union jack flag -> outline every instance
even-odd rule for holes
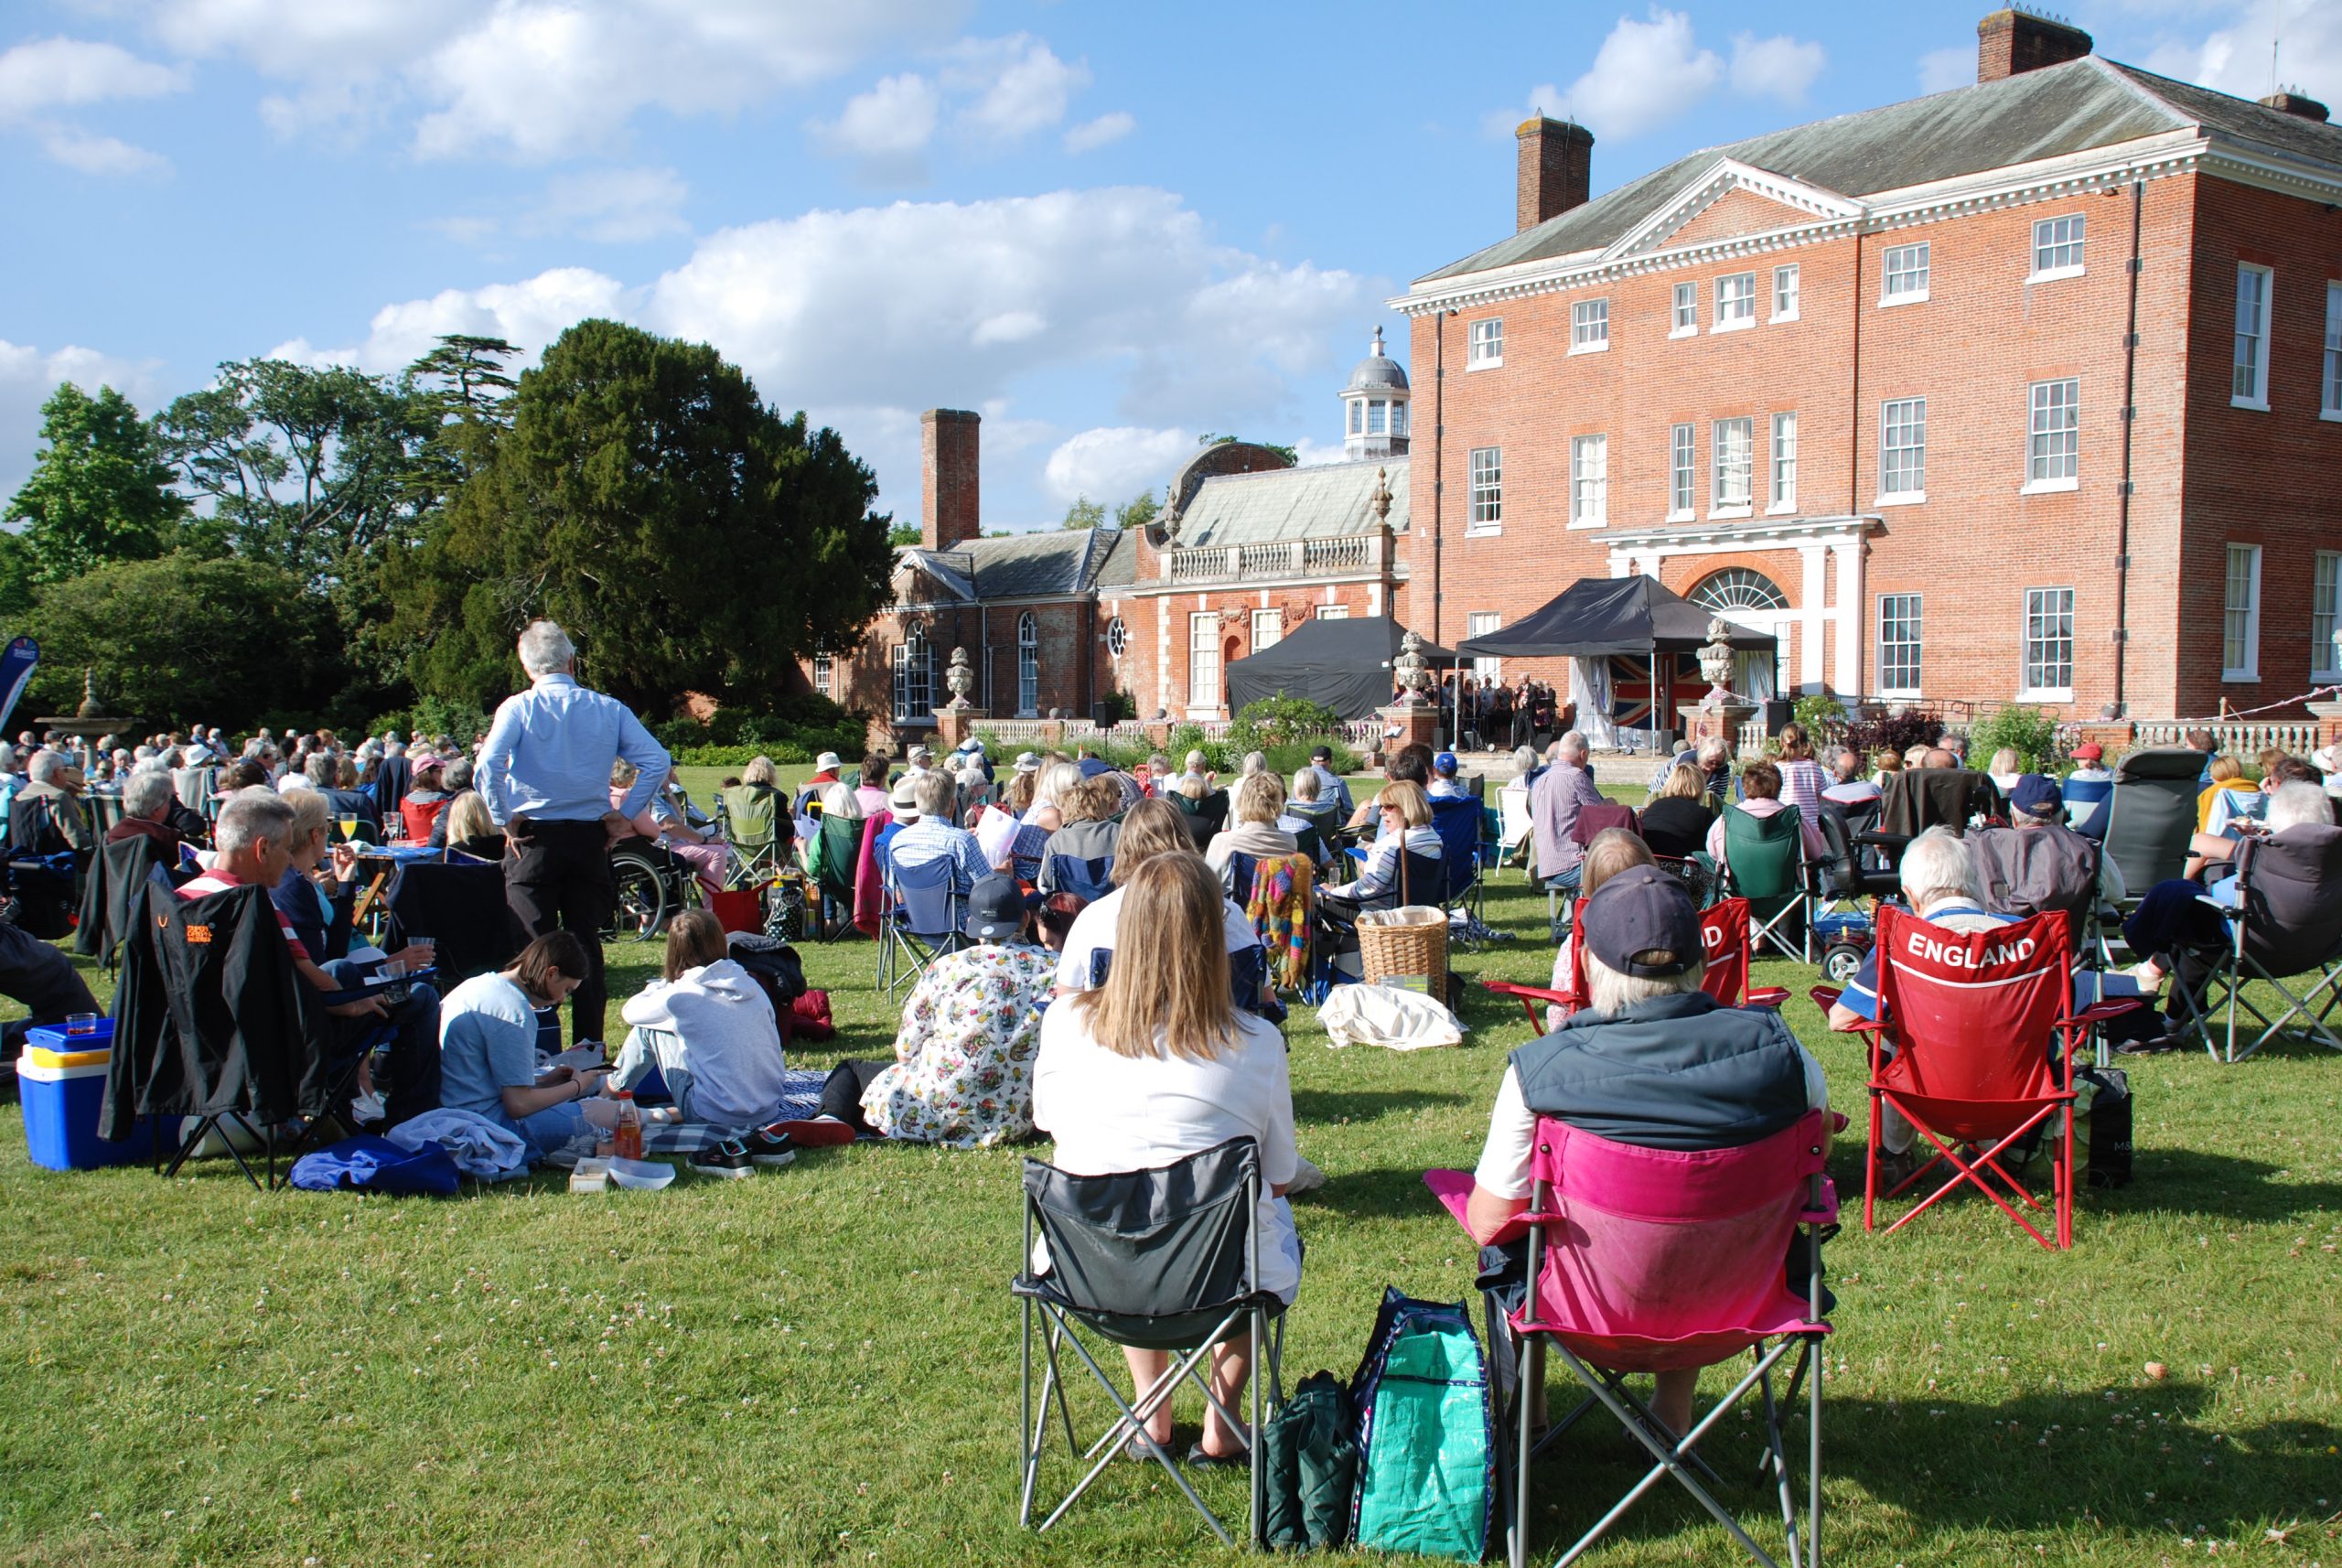
[[[1612,693],[1610,719],[1621,728],[1642,728],[1650,725],[1653,698],[1650,677],[1651,660],[1646,654],[1617,654],[1608,660]],[[1660,654],[1661,726],[1674,724],[1673,704],[1694,700],[1706,690],[1695,653],[1664,654]]]

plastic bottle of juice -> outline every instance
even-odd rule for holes
[[[642,1122],[631,1091],[622,1090],[617,1093],[618,1115],[613,1142],[617,1157],[639,1161],[643,1156]]]

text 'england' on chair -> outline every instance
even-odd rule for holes
[[[1262,1525],[1261,1427],[1266,1380],[1268,1407],[1283,1402],[1278,1375],[1284,1303],[1253,1284],[1260,1278],[1262,1175],[1256,1141],[1240,1137],[1160,1167],[1105,1176],[1076,1176],[1028,1157],[1024,1165],[1024,1266],[1010,1285],[1022,1308],[1020,1523],[1030,1527],[1053,1415],[1080,1477],[1037,1527],[1050,1529],[1132,1444],[1160,1466],[1225,1546],[1236,1542],[1172,1455],[1145,1433],[1144,1424],[1185,1381],[1199,1387],[1228,1426],[1243,1433],[1251,1467],[1248,1543],[1258,1544]],[[1250,1342],[1249,1422],[1219,1403],[1209,1384],[1209,1362],[1213,1348],[1242,1334]],[[1084,1334],[1107,1345],[1170,1351],[1168,1367],[1159,1381],[1125,1401],[1113,1366],[1094,1354]],[[1076,1436],[1066,1350],[1088,1371],[1113,1407],[1115,1419],[1085,1447]]]
[[[1831,1112],[1813,1110],[1783,1130],[1739,1147],[1698,1151],[1649,1149],[1601,1137],[1540,1117],[1532,1152],[1531,1208],[1514,1222],[1526,1238],[1525,1296],[1501,1320],[1522,1343],[1509,1412],[1513,1427],[1509,1558],[1514,1568],[1526,1564],[1533,1460],[1599,1402],[1651,1457],[1651,1468],[1557,1559],[1557,1568],[1586,1553],[1651,1487],[1672,1476],[1757,1563],[1779,1566],[1710,1488],[1716,1473],[1695,1450],[1741,1400],[1754,1392],[1761,1400],[1759,1435],[1792,1568],[1820,1563],[1821,1348],[1829,1331],[1821,1246],[1837,1216],[1836,1196],[1824,1172]],[[1725,1361],[1754,1353],[1731,1390],[1678,1437],[1624,1383],[1630,1373],[1685,1370]],[[1547,1348],[1559,1354],[1587,1391],[1588,1399],[1535,1442],[1531,1426]],[[1808,1405],[1807,1494],[1801,1531],[1782,1422],[1803,1391]],[[1473,1184],[1470,1172],[1432,1171],[1424,1181],[1461,1222]]]
[[[1866,1154],[1865,1230],[1874,1228],[1885,1111],[1892,1108],[1938,1151],[1885,1196],[1892,1197],[1912,1188],[1946,1163],[1955,1174],[1886,1229],[1895,1232],[1962,1186],[1972,1186],[2043,1247],[2061,1251],[2073,1243],[2073,1052],[2094,1027],[2142,1006],[2137,999],[2110,1001],[2073,1012],[2071,918],[2060,910],[1968,933],[1947,929],[1891,905],[1879,911],[1878,1020],[1863,1027],[1870,1038],[1868,1090],[1873,1102]],[[2037,1128],[2049,1144],[2054,1240],[2042,1234],[2008,1198],[2038,1211],[2041,1203],[2003,1160]],[[1837,993],[1817,989],[1814,999],[1826,1007]]]

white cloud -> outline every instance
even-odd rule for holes
[[[1653,129],[1678,116],[1717,84],[1724,73],[1724,63],[1713,51],[1697,47],[1690,16],[1652,5],[1646,22],[1622,16],[1600,45],[1592,67],[1561,96],[1566,111],[1602,138],[1627,140]]]
[[[974,93],[974,101],[959,113],[959,124],[976,134],[1006,145],[1062,123],[1073,94],[1087,87],[1092,79],[1086,63],[1063,61],[1041,40],[1022,33],[997,39],[964,41],[943,73],[946,83],[960,91]]]
[[[86,174],[113,176],[166,173],[171,166],[167,157],[113,137],[85,133],[68,125],[46,124],[35,126],[35,133],[44,151],[55,161]]]
[[[1691,16],[1653,4],[1644,20],[1622,16],[1599,45],[1591,67],[1565,88],[1548,81],[1531,88],[1524,103],[1494,109],[1483,117],[1484,131],[1492,137],[1510,136],[1521,120],[1539,114],[1575,120],[1606,140],[1630,140],[1678,118],[1723,84],[1742,96],[1771,98],[1786,103],[1799,102],[1827,60],[1822,45],[1781,35],[1760,39],[1746,31],[1735,36],[1730,66],[1714,50],[1699,46]]]
[[[632,242],[689,230],[681,211],[690,188],[675,170],[665,167],[616,167],[557,177],[549,184],[544,199],[522,222],[523,231],[576,235],[605,243]]]
[[[1133,114],[1117,110],[1070,128],[1064,135],[1063,145],[1068,153],[1076,155],[1093,150],[1126,136],[1135,128],[1136,123]]]
[[[627,318],[634,315],[637,296],[614,279],[587,268],[555,268],[519,283],[468,289],[446,289],[431,297],[387,306],[374,315],[364,340],[345,348],[318,349],[304,338],[295,338],[270,350],[269,356],[307,364],[349,364],[377,374],[398,371],[431,349],[437,337],[456,333],[500,337],[517,345],[525,359],[532,359],[567,327],[592,317]]]
[[[1069,503],[1082,496],[1108,503],[1120,501],[1162,482],[1197,446],[1196,435],[1185,429],[1155,429],[1122,426],[1092,428],[1071,436],[1052,451],[1043,469],[1043,482],[1048,494]]]
[[[914,178],[923,174],[920,157],[934,135],[941,113],[941,93],[935,83],[918,73],[904,73],[883,78],[870,89],[850,99],[835,121],[810,125],[816,138],[836,153],[858,159],[866,178]]]
[[[1918,77],[1922,94],[1932,94],[1971,84],[1975,79],[1977,54],[1975,48],[1957,46],[1934,49],[1922,55],[1918,63]]]
[[[1809,89],[1826,63],[1826,51],[1819,42],[1801,41],[1784,35],[1760,39],[1746,31],[1735,35],[1729,74],[1733,91],[1745,96],[1769,97],[1789,105],[1803,103]]]
[[[1327,443],[1305,435],[1294,442],[1296,456],[1296,467],[1318,466],[1347,461],[1348,455],[1344,443],[1338,441]]]
[[[70,346],[48,352],[0,339],[0,506],[15,493],[30,475],[38,447],[39,407],[59,384],[70,381],[93,394],[101,386],[110,385],[149,412],[157,392],[157,362],[126,360],[86,347]]]
[[[183,90],[188,84],[184,71],[142,59],[113,44],[55,38],[17,45],[0,56],[0,119],[28,117],[43,110],[123,99],[150,98]]]
[[[183,90],[188,84],[185,71],[140,59],[115,45],[56,37],[18,45],[0,54],[0,124],[27,130],[50,159],[83,173],[107,176],[155,173],[168,169],[168,159],[128,143],[47,117],[45,112],[125,99],[151,98]]]
[[[2147,57],[2147,69],[2250,99],[2260,98],[2270,91],[2272,39],[2279,44],[2274,67],[2277,81],[2329,103],[2342,102],[2342,9],[2328,0],[2254,0],[2230,9],[2238,20],[2208,35],[2199,44],[2170,43],[2157,48]]]
[[[681,116],[731,113],[843,72],[878,46],[941,39],[964,9],[964,0],[856,0],[852,4],[777,5],[769,0],[181,0],[154,8],[155,27],[166,45],[188,57],[235,56],[289,91],[268,97],[262,113],[281,134],[417,111],[413,145],[426,158],[494,153],[543,161],[617,147],[636,113],[653,107]]]
[[[359,342],[322,349],[301,338],[279,347],[285,357],[396,371],[448,331],[501,335],[533,354],[575,319],[604,315],[714,346],[753,375],[766,401],[834,424],[875,468],[897,511],[917,490],[917,410],[941,405],[984,410],[987,456],[1001,456],[1058,439],[1058,428],[1006,413],[1037,385],[1079,384],[1089,422],[1158,432],[1210,428],[1268,432],[1329,424],[1329,395],[1384,290],[1381,281],[1338,270],[1282,263],[1212,242],[1200,216],[1166,190],[1119,187],[963,203],[904,203],[802,214],[704,235],[682,264],[639,286],[584,268],[559,269],[517,283],[449,291],[383,307]],[[1089,443],[1066,460],[1101,464]]]

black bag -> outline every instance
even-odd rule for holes
[[[2080,1068],[2075,1071],[2076,1087],[2091,1086],[2086,1103],[2077,1112],[2076,1141],[2086,1158],[2084,1176],[2090,1187],[2122,1187],[2131,1184],[2133,1160],[2133,1103],[2125,1071],[2116,1069]]]
[[[794,1000],[808,991],[800,955],[789,944],[756,932],[732,932],[727,939],[729,956],[757,981],[774,1004],[777,1015],[787,1015]]]
[[[1305,1378],[1264,1425],[1263,1448],[1264,1487],[1263,1529],[1269,1546],[1289,1550],[1338,1547],[1348,1541],[1358,1456],[1348,1392],[1332,1372],[1321,1370]]]

